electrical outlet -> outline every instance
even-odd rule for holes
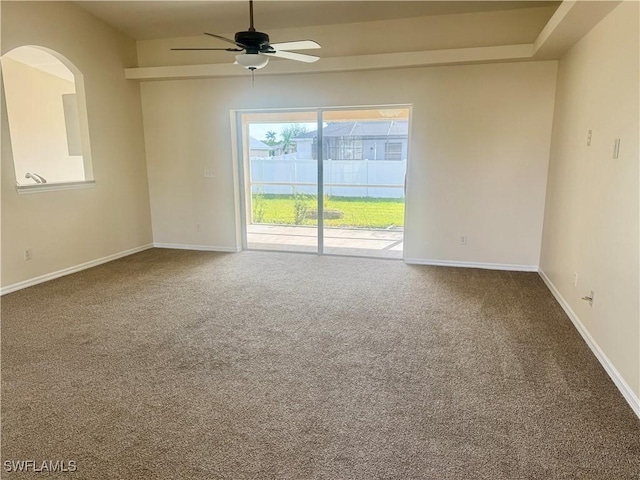
[[[578,274],[576,271],[573,275],[573,284],[574,288],[577,288],[578,282]]]
[[[200,225],[198,222],[195,226],[195,230],[198,231],[200,231]]]
[[[583,299],[581,300],[588,301],[590,307],[594,306],[593,305],[594,297],[594,291],[590,291],[590,294],[581,298]]]
[[[461,235],[459,241],[460,245],[467,245],[467,236],[465,235]]]
[[[592,134],[592,130],[588,130],[586,145],[589,146],[591,146]]]
[[[32,250],[30,249],[26,249],[24,252],[24,260],[31,260],[32,258]]]

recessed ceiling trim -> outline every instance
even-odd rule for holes
[[[261,0],[255,4],[256,16],[261,21],[255,26],[261,31],[286,28],[344,24],[406,18],[488,12],[540,7],[557,6],[559,1],[528,0],[453,0],[441,1],[413,0],[356,0],[339,1],[319,0],[292,1],[288,0]],[[136,40],[145,40],[199,35],[204,31],[224,32],[228,28],[238,30],[247,27],[247,0],[224,1],[220,0],[197,1],[189,0],[145,0],[107,1],[92,0],[72,2]]]
[[[608,14],[620,4],[623,0],[610,0],[606,1],[566,1],[561,4],[539,35],[534,43],[535,59],[543,59],[558,58],[587,33]]]
[[[287,62],[272,62],[267,70],[261,71],[260,75],[271,75],[305,73],[318,73],[399,68],[455,64],[521,60],[532,58],[533,52],[533,44],[482,47],[416,52],[409,52],[342,57],[323,58],[321,62],[310,64],[294,64]],[[232,64],[211,64],[207,65],[193,65],[129,68],[125,69],[125,78],[133,80],[156,80],[247,76],[245,71]]]

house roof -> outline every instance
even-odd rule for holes
[[[250,137],[250,149],[259,150],[272,150],[273,148],[265,143],[252,137]]]
[[[358,121],[352,122],[341,122],[331,123],[324,127],[322,133],[324,137],[343,137],[348,136],[371,137],[404,136],[408,134],[408,120],[388,120],[386,121],[376,121],[362,122]],[[312,131],[298,136],[297,138],[315,138],[317,135],[317,131]]]

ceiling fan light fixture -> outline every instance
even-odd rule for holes
[[[319,60],[318,56],[288,51],[289,50],[304,50],[321,48],[320,44],[312,40],[301,40],[270,44],[269,34],[257,31],[254,26],[253,15],[253,0],[249,0],[250,27],[245,31],[236,32],[233,40],[217,34],[205,32],[205,35],[221,40],[234,46],[224,48],[218,47],[174,48],[170,50],[198,51],[203,50],[220,50],[232,52],[244,52],[235,56],[237,64],[251,71],[253,76],[253,72],[266,66],[269,62],[269,57],[275,57],[307,63],[312,63]]]
[[[268,64],[269,58],[266,56],[255,53],[256,54],[240,54],[236,56],[236,62],[245,68],[251,70],[260,69],[264,67]]]

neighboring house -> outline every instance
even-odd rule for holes
[[[324,159],[339,160],[405,160],[407,156],[408,132],[408,120],[375,120],[371,121],[339,122],[331,123],[324,127],[322,132],[323,140],[322,150]],[[299,136],[295,140],[297,147],[298,158],[317,159],[317,131],[312,131]]]
[[[249,156],[252,158],[263,158],[271,156],[273,148],[265,143],[250,136],[250,143]]]

